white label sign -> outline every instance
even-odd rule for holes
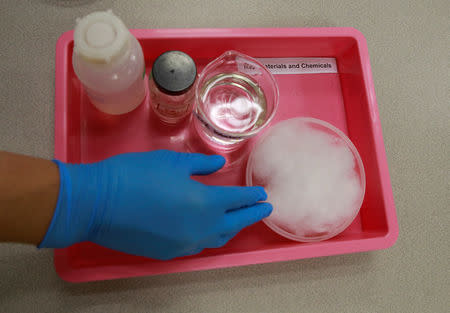
[[[335,58],[255,58],[260,62],[265,65],[268,70],[273,74],[305,74],[328,73],[337,73],[337,67]]]

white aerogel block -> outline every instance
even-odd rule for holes
[[[342,225],[348,225],[358,212],[364,192],[364,186],[357,171],[358,166],[357,159],[346,141],[331,131],[324,128],[316,127],[309,122],[300,122],[298,118],[282,123],[273,128],[264,139],[255,148],[251,157],[253,180],[253,184],[264,185],[268,194],[268,201],[274,205],[274,211],[266,220],[296,236],[303,237],[326,236],[343,230]]]

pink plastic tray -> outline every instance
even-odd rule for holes
[[[161,261],[119,253],[90,243],[77,244],[68,248],[55,250],[55,266],[59,276],[68,281],[77,282],[208,269],[298,259],[357,252],[387,248],[394,244],[398,235],[398,228],[377,106],[372,79],[366,41],[361,33],[351,28],[320,28],[312,29],[290,28],[286,29],[184,29],[132,30],[133,34],[138,38],[143,48],[147,66],[151,66],[155,58],[164,51],[175,49],[184,51],[192,56],[201,70],[207,63],[227,50],[233,49],[255,57],[336,57],[339,73],[318,74],[276,75],[280,90],[280,105],[274,122],[297,116],[310,116],[330,122],[348,135],[359,151],[365,167],[367,181],[366,194],[360,213],[355,220],[343,233],[327,241],[316,243],[301,243],[282,238],[260,222],[244,230],[224,247],[219,249],[209,249],[198,255],[167,261]],[[107,116],[94,109],[86,97],[72,69],[73,31],[61,35],[56,48],[55,115],[55,158],[69,162],[90,162],[100,160],[118,153],[166,148],[182,151],[186,136],[192,136],[188,128],[166,129],[161,128],[150,112],[148,99],[135,111],[119,117]],[[210,184],[245,184],[244,172],[246,164],[245,158],[240,164],[201,180]]]

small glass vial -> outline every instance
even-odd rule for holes
[[[197,74],[196,65],[192,58],[184,52],[178,51],[169,51],[160,55],[155,61],[152,68],[152,76],[149,83],[150,96],[152,109],[160,119],[162,121],[168,124],[174,124],[186,118],[193,110],[194,97],[195,91],[193,87]]]
[[[111,114],[122,114],[132,111],[145,99],[145,63],[142,49],[138,41],[129,31],[122,21],[110,11],[105,12],[94,12],[78,20],[74,33],[74,39],[73,68],[93,105],[102,111]]]

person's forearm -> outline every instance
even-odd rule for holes
[[[43,238],[51,221],[58,197],[59,187],[59,174],[57,166],[51,161],[14,154],[0,151],[0,242],[20,242],[25,243],[38,244]]]

